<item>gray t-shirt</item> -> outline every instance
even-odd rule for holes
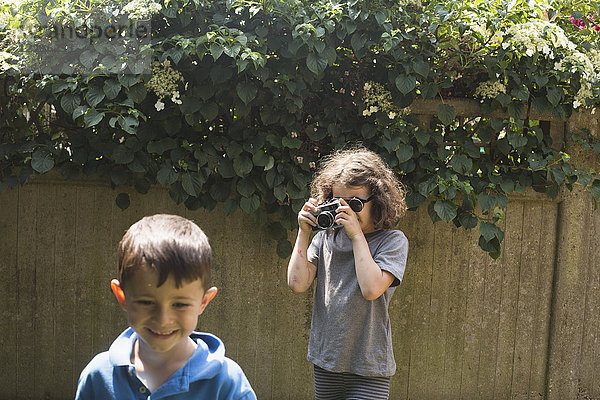
[[[333,372],[347,372],[363,376],[391,376],[395,373],[396,367],[393,353],[390,320],[388,313],[388,307],[396,286],[402,279],[405,268],[408,250],[408,240],[400,230],[383,230],[365,234],[372,257],[381,269],[390,272],[396,278],[393,284],[376,300],[368,301],[362,295],[356,275],[352,243],[342,228],[317,232],[308,249],[308,261],[317,267],[317,279],[307,360],[324,369]]]

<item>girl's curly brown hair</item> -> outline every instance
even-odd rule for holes
[[[332,198],[332,186],[337,183],[349,186],[363,186],[368,187],[373,198],[372,213],[373,222],[376,229],[390,229],[394,227],[407,208],[405,200],[405,189],[394,173],[376,153],[361,146],[357,146],[349,149],[339,150],[332,154],[323,158],[311,184],[311,195],[321,203]]]

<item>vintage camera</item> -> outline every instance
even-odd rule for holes
[[[317,206],[317,212],[310,212],[316,217],[317,225],[312,228],[313,231],[317,231],[330,229],[334,229],[340,227],[341,225],[335,223],[335,218],[337,214],[336,210],[341,205],[338,199],[335,199],[331,201],[321,204]]]

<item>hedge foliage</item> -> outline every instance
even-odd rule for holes
[[[409,208],[427,205],[432,221],[445,221],[480,232],[479,246],[498,258],[504,233],[500,227],[509,194],[530,188],[555,196],[562,186],[584,185],[597,200],[600,196],[600,180],[595,171],[576,166],[529,113],[550,113],[557,121],[567,119],[575,109],[597,106],[600,93],[599,11],[597,2],[490,0],[465,1],[307,0],[159,0],[107,1],[11,0],[0,8],[2,91],[0,98],[0,189],[25,183],[31,175],[59,169],[66,180],[85,174],[107,177],[114,187],[133,187],[143,194],[155,183],[168,188],[172,200],[193,209],[212,209],[221,202],[227,215],[239,209],[254,216],[278,244],[278,253],[285,258],[291,250],[286,231],[297,228],[296,213],[309,195],[308,186],[320,158],[335,149],[359,142],[379,153],[407,185]],[[480,99],[483,117],[501,109],[509,118],[458,118],[450,98]],[[433,124],[425,129],[409,109],[417,98],[440,100]],[[583,132],[571,132],[583,146],[600,147]],[[65,44],[56,35],[57,27],[78,37]],[[130,205],[125,189],[115,200],[122,209]],[[149,36],[137,35],[148,27]]]

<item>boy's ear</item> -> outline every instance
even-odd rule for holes
[[[117,279],[113,279],[112,281],[111,279],[111,288],[117,300],[123,309],[126,310],[125,296],[124,293],[123,289],[121,287],[120,283]]]
[[[199,315],[202,314],[205,309],[212,299],[216,296],[217,292],[217,288],[215,287],[210,287],[204,294],[201,305],[201,309]]]

